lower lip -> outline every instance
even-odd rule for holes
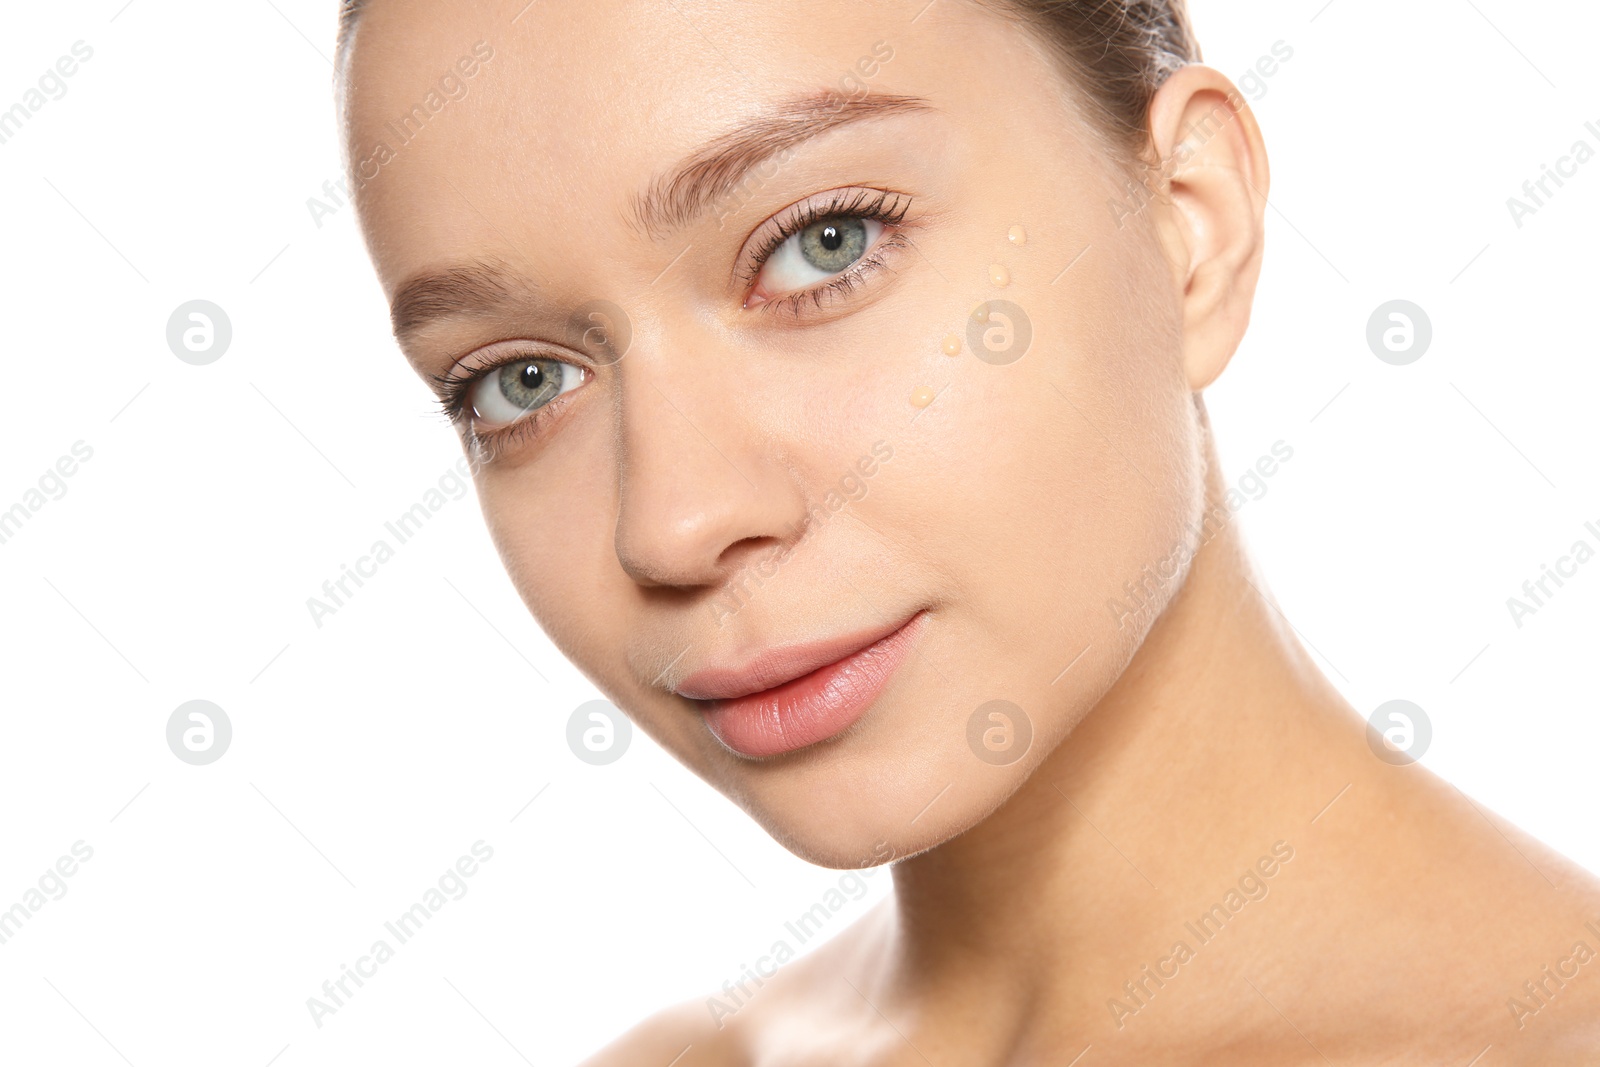
[[[776,687],[740,698],[711,701],[705,715],[709,729],[726,747],[743,756],[755,758],[772,756],[794,751],[837,736],[863,717],[910,653],[926,614],[919,612],[900,629],[854,654]]]

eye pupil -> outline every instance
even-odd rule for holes
[[[520,376],[520,385],[524,388],[530,390],[536,390],[543,384],[544,376],[544,370],[536,363],[529,362],[523,366]]]
[[[830,251],[836,251],[843,242],[843,237],[836,226],[828,225],[822,230],[821,243],[824,248]]]

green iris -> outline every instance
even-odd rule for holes
[[[501,368],[498,375],[500,391],[507,401],[516,407],[532,410],[542,406],[560,394],[566,365],[556,361],[539,359],[516,362]]]
[[[867,231],[862,219],[848,216],[819,220],[800,232],[800,251],[807,263],[819,270],[831,274],[844,270],[864,254],[867,243]]]

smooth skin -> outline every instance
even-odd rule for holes
[[[730,1017],[714,1021],[702,996],[645,1021],[590,1061],[593,1065],[801,1065],[1148,1064],[1591,1064],[1600,1045],[1600,961],[1581,965],[1538,1012],[1515,1019],[1506,1002],[1585,944],[1600,953],[1600,883],[1415,764],[1394,766],[1375,757],[1362,719],[1327,682],[1275,604],[1228,520],[1186,543],[1208,514],[1231,515],[1201,396],[1242,341],[1261,267],[1269,165],[1258,124],[1225,76],[1198,64],[1169,77],[1149,110],[1150,195],[1140,196],[1044,46],[977,0],[542,0],[540,4],[371,0],[346,59],[344,111],[350,156],[358,160],[480,39],[495,58],[356,194],[372,258],[391,301],[438,272],[497,269],[492,305],[408,301],[401,348],[424,378],[536,353],[584,369],[581,384],[541,407],[537,422],[461,428],[515,433],[475,475],[484,515],[518,593],[556,646],[653,738],[805,859],[843,869],[893,861],[893,897],[818,950],[785,966]],[[917,649],[864,718],[840,736],[784,756],[751,760],[722,747],[674,683],[706,664],[741,664],[762,648],[864,630],[927,610]],[[797,275],[749,259],[790,208],[863,188],[910,202],[882,233],[884,260],[847,290],[785,304]],[[680,165],[753,120],[790,133],[809,122],[783,102],[840,88],[850,100],[900,103],[832,123],[680,228],[643,225],[638,204]],[[940,347],[979,303],[999,298],[1024,308],[1034,335],[1026,356],[1003,367]],[[1033,731],[1027,755],[1004,767],[977,758],[966,733],[974,709],[997,698],[1019,706]],[[570,344],[569,313],[598,298],[625,309],[632,342],[611,362]],[[1266,867],[1262,888],[1203,945],[1185,927]],[[893,451],[843,508],[827,500],[880,440]],[[1137,1000],[1123,988],[1149,966],[1172,976]],[[1107,608],[1143,580],[1139,610]]]

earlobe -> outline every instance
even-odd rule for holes
[[[1270,179],[1264,141],[1252,112],[1235,86],[1217,70],[1194,63],[1172,74],[1153,99],[1149,113],[1150,142],[1160,161],[1158,179],[1164,187],[1157,225],[1183,305],[1183,357],[1190,388],[1198,392],[1216,379],[1237,349],[1248,323],[1264,250],[1264,216]]]

